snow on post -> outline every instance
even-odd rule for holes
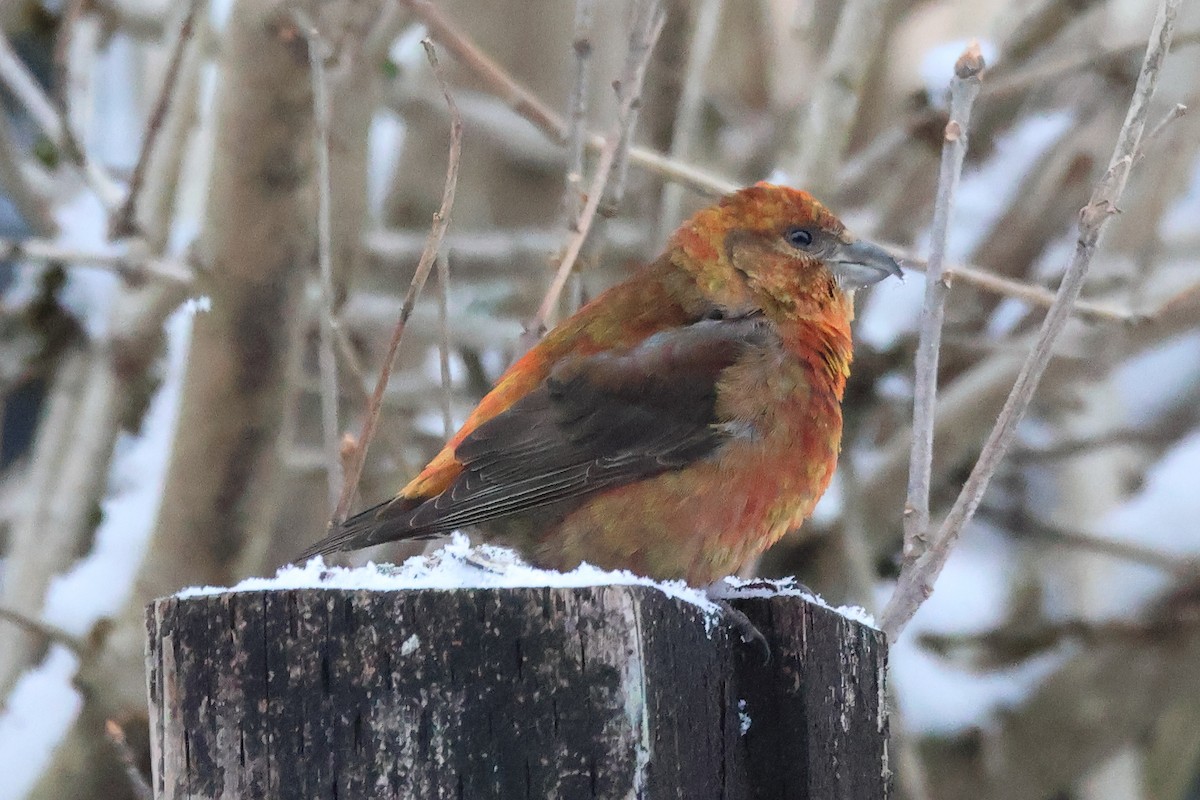
[[[886,653],[883,634],[853,614],[844,614],[787,585],[725,585],[731,603],[750,618],[771,644],[770,662],[723,623],[717,606],[696,590],[585,566],[566,574],[532,569],[506,551],[456,540],[438,553],[396,567],[326,568],[318,561],[228,589],[196,589],[155,601],[148,609],[148,670],[155,797],[159,798],[639,798],[885,798],[889,789],[883,683]]]

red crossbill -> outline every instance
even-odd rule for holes
[[[304,553],[302,558],[399,540],[425,539],[469,527],[516,549],[535,565],[566,570],[584,562],[702,586],[733,573],[808,517],[835,470],[842,432],[841,402],[851,360],[852,290],[901,273],[897,261],[876,245],[851,237],[837,218],[806,192],[760,182],[698,212],[673,234],[666,252],[559,324],[504,374],[445,447],[396,497],[354,516]]]

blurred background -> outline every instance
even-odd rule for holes
[[[393,0],[11,0],[0,7],[0,397],[0,798],[128,798],[148,766],[143,648],[145,602],[183,587],[270,573],[322,532],[330,509],[319,350],[321,320],[335,321],[339,431],[356,431],[445,182],[450,116],[419,41],[431,32],[464,124],[461,173],[445,245],[449,278],[430,277],[406,332],[356,506],[385,499],[427,459],[518,352],[570,233],[595,157],[575,158],[572,132],[612,130],[632,34],[649,0],[444,0],[438,29],[426,4]],[[1021,433],[931,597],[891,652],[897,797],[1195,800],[1200,786],[1200,114],[1174,118],[1148,140]],[[1106,165],[1132,93],[1158,2],[1129,0],[663,0],[668,20],[650,57],[633,140],[556,312],[560,317],[658,252],[670,230],[720,188],[768,178],[814,191],[859,234],[890,243],[917,263],[926,256],[951,67],[971,37],[988,60],[950,236],[952,282],[941,361],[933,486],[934,519],[947,511],[994,421],[1075,244],[1077,216]],[[797,575],[831,601],[879,608],[898,569],[909,442],[913,353],[924,282],[915,270],[860,297],[844,447],[836,481],[812,520],[766,555],[762,575]],[[1150,127],[1200,98],[1200,8],[1185,3],[1150,116]],[[321,199],[329,201],[332,311],[320,287],[316,223]],[[327,115],[330,182],[320,180],[315,121]],[[655,152],[703,173],[678,183]],[[471,38],[484,60],[444,46],[452,34]],[[315,99],[309,44],[325,66]],[[369,555],[394,560],[413,554],[397,548]]]

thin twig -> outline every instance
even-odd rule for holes
[[[630,153],[640,114],[640,99],[645,72],[649,65],[654,46],[665,22],[666,13],[662,6],[662,0],[638,0],[634,9],[634,15],[622,77],[615,85],[619,107],[626,107],[627,92],[632,94],[627,105],[628,111],[622,127],[610,178],[605,187],[604,214],[606,218],[614,215],[623,202],[627,179]],[[626,82],[631,78],[637,82],[635,86]]]
[[[60,110],[63,118],[69,115],[67,88],[69,84],[69,53],[74,33],[82,17],[92,4],[87,0],[71,0],[62,14],[53,48],[52,55],[53,79],[52,84],[54,95],[52,99]]]
[[[568,127],[565,121],[486,54],[433,4],[427,0],[402,0],[427,27],[431,38],[444,46],[481,81],[490,93],[502,100],[554,142],[561,145],[567,142]],[[680,162],[646,148],[633,146],[628,154],[631,163],[661,176],[665,179],[680,183],[705,196],[717,196],[736,191],[740,186],[736,182],[709,174],[691,165]],[[596,134],[588,134],[585,144],[592,151],[602,152],[606,144],[606,137]]]
[[[983,98],[991,100],[1028,89],[1043,87],[1055,83],[1064,76],[1098,68],[1131,56],[1144,49],[1144,41],[1125,42],[1097,52],[1074,53],[1066,57],[1050,62],[1037,62],[1029,66],[998,74],[981,91]],[[1191,30],[1175,34],[1173,44],[1176,49],[1183,45],[1200,43],[1200,30]]]
[[[449,216],[453,206],[461,156],[462,120],[448,87],[432,43],[428,38],[421,41],[451,114],[450,145],[446,178],[440,207],[434,215],[425,247],[404,300],[374,391],[367,409],[361,433],[347,461],[349,465],[331,525],[339,524],[346,518],[360,480],[368,449],[377,427],[384,395],[407,322],[412,313],[416,300],[432,269],[449,221]]]
[[[25,260],[52,263],[62,263],[72,267],[95,268],[111,271],[130,281],[157,280],[191,286],[196,280],[196,274],[190,266],[180,262],[143,256],[131,251],[139,248],[131,246],[122,251],[104,252],[81,250],[49,240],[33,238],[21,240],[0,239],[0,260]]]
[[[81,655],[86,651],[85,643],[79,638],[57,627],[33,618],[18,611],[8,608],[0,607],[0,620],[4,620],[49,643],[63,645],[77,655]]]
[[[1123,271],[1125,278],[1125,302],[1130,309],[1143,310],[1146,304],[1146,289],[1162,259],[1163,241],[1161,225],[1154,225],[1149,228],[1147,241],[1134,249],[1137,255],[1120,270],[1111,277],[1119,282]],[[1160,139],[1172,124],[1186,114],[1187,106],[1177,102],[1142,139],[1133,158],[1134,166],[1139,163],[1156,141]],[[1195,147],[1175,147],[1167,149],[1157,174],[1168,175],[1185,168],[1193,162],[1196,152]],[[1157,192],[1146,200],[1153,218],[1161,218],[1172,198],[1169,193]]]
[[[501,230],[487,229],[459,231],[447,235],[446,247],[455,253],[458,274],[492,273],[497,263],[546,258],[561,243],[561,232],[548,228],[517,228]],[[1053,303],[1054,293],[1046,288],[997,275],[978,266],[948,265],[943,268],[943,280],[952,285],[959,282],[1001,295],[1018,299],[1041,308],[1047,308]],[[418,257],[424,245],[424,235],[398,230],[380,229],[364,233],[364,248],[374,257],[394,263]],[[1076,316],[1088,322],[1138,324],[1152,319],[1152,314],[1133,313],[1108,304],[1087,300],[1079,300],[1073,310]],[[621,220],[610,220],[606,229],[608,245],[618,247],[630,257],[644,251],[644,226],[629,224]],[[883,243],[887,249],[900,255],[905,268],[925,272],[926,260],[893,243]]]
[[[1141,160],[1145,155],[1147,148],[1162,135],[1169,125],[1186,114],[1188,107],[1181,103],[1176,103],[1142,139],[1133,159],[1135,163]]]
[[[837,26],[825,57],[803,120],[796,128],[790,152],[784,159],[785,169],[795,181],[819,195],[826,194],[831,187],[849,141],[871,65],[880,52],[885,26],[887,0],[847,0],[842,6]]]
[[[629,162],[643,169],[654,173],[665,179],[681,184],[702,195],[712,197],[731,193],[740,188],[739,183],[710,174],[694,166],[671,158],[655,151],[639,146],[633,146],[629,152]],[[606,138],[598,134],[589,134],[587,143],[590,149],[601,152]]]
[[[604,194],[606,185],[611,176],[622,141],[628,130],[634,108],[640,97],[643,81],[653,48],[665,22],[665,12],[656,4],[653,14],[646,15],[643,22],[646,27],[643,33],[635,32],[635,38],[648,42],[637,61],[626,64],[626,71],[619,83],[628,90],[622,97],[616,120],[601,151],[585,205],[567,244],[557,271],[529,328],[530,336],[539,337],[546,331],[546,324],[556,306],[589,232]]]
[[[450,21],[435,4],[426,0],[401,0],[425,25],[429,33],[429,37],[450,51],[452,55],[487,85],[490,91],[560,144],[565,140],[566,126],[560,117],[529,90],[514,79],[496,62],[488,56]]]
[[[1004,525],[1007,515],[1000,511],[991,509],[984,505],[978,511],[979,516],[1010,528],[1015,537],[1044,539],[1060,545],[1076,548],[1155,568],[1179,577],[1184,577],[1196,574],[1198,561],[1184,558],[1131,542],[1121,541],[1083,531],[1072,530],[1036,519],[1027,514],[1021,514],[1013,525]]]
[[[356,401],[367,407],[371,399],[374,387],[369,381],[364,367],[352,342],[346,333],[345,329],[340,326],[335,329],[337,349],[337,354],[343,365],[344,373],[351,377],[348,383]],[[377,429],[376,438],[381,440],[388,449],[390,457],[394,459],[403,473],[410,473],[413,469],[402,442],[397,437],[397,430],[390,428]],[[347,467],[346,454],[346,443],[354,441],[352,436],[347,435],[342,438],[342,467],[344,475]],[[321,469],[325,470],[323,452]]]
[[[984,62],[977,42],[973,42],[958,59],[950,85],[950,114],[945,130],[931,234],[931,251],[927,266],[924,305],[920,321],[915,367],[913,421],[907,496],[904,512],[904,557],[907,562],[916,559],[926,548],[929,523],[929,498],[932,468],[934,420],[939,356],[946,298],[949,292],[949,285],[942,277],[953,205],[968,145],[968,132],[972,107],[979,93]]]
[[[44,187],[39,187],[31,174],[33,166],[32,161],[19,144],[8,115],[4,114],[0,116],[0,185],[27,225],[39,236],[51,236],[57,234],[58,226],[51,209],[50,196]]]
[[[723,0],[703,0],[696,9],[694,28],[674,123],[670,151],[670,158],[686,161],[690,157],[699,131],[703,106],[706,71],[711,60],[723,9]],[[680,221],[683,196],[682,187],[674,183],[664,186],[658,220],[658,242],[664,243]]]
[[[307,43],[314,108],[314,147],[317,165],[318,210],[317,223],[317,243],[322,306],[318,313],[319,327],[318,363],[321,388],[321,414],[329,503],[331,509],[337,508],[343,482],[341,472],[342,457],[338,402],[338,378],[335,348],[335,297],[333,277],[332,251],[330,139],[330,101],[325,67],[326,45],[314,23],[302,9],[295,9],[293,15]]]
[[[116,720],[108,719],[105,723],[105,734],[120,759],[132,791],[137,800],[153,800],[153,792],[141,770],[138,765],[138,759],[129,745],[123,728]]]
[[[120,198],[121,193],[114,181],[101,169],[87,158],[84,151],[64,119],[28,68],[20,58],[5,35],[0,35],[0,79],[10,90],[44,134],[67,159],[77,167],[102,203],[110,211],[115,211]]]
[[[505,262],[549,262],[554,253],[562,247],[563,232],[560,228],[538,227],[518,227],[502,229],[479,228],[449,232],[445,240],[445,249],[454,253],[456,275],[469,274],[477,278],[496,276],[496,265]],[[425,234],[395,229],[380,229],[364,233],[364,248],[372,257],[396,265],[419,258],[424,246]],[[614,219],[608,227],[609,242],[620,250],[622,257],[630,257],[645,251],[645,225]]]
[[[1074,256],[1065,272],[1054,304],[1049,308],[1033,346],[1024,363],[976,463],[953,506],[924,555],[902,569],[896,587],[881,620],[884,631],[894,640],[932,590],[933,586],[963,528],[973,516],[996,469],[1010,444],[1052,355],[1053,345],[1069,318],[1071,307],[1080,293],[1099,240],[1109,218],[1116,213],[1146,121],[1149,103],[1156,87],[1165,55],[1168,50],[1181,0],[1162,0],[1123,127],[1120,131],[1108,169],[1095,188],[1088,204],[1080,212],[1079,236]]]
[[[1164,447],[1180,438],[1182,431],[1190,426],[1190,421],[1182,425],[1157,424],[1150,428],[1121,428],[1097,435],[1065,439],[1046,446],[1015,448],[1009,453],[1014,462],[1029,464],[1067,459],[1099,450],[1123,446]]]
[[[451,408],[452,390],[450,363],[450,337],[448,304],[449,282],[449,262],[445,253],[439,253],[436,259],[437,276],[439,364],[441,388],[441,400],[444,434],[448,440],[454,432]]]
[[[1055,293],[1045,288],[997,275],[979,267],[963,265],[952,265],[943,267],[942,282],[950,286],[959,281],[987,291],[1021,300],[1042,308],[1048,308],[1054,303]],[[1074,315],[1086,321],[1137,324],[1148,320],[1150,316],[1087,300],[1078,300],[1073,309]],[[902,255],[904,266],[922,272],[926,271],[926,262],[922,259]]]
[[[568,158],[564,189],[563,208],[566,224],[573,225],[581,213],[583,187],[587,113],[590,83],[589,67],[592,50],[591,34],[595,12],[595,0],[576,0],[572,48],[575,57],[574,64],[575,73],[569,98],[567,115],[569,122],[566,139]]]
[[[114,237],[132,236],[138,234],[137,205],[141,193],[150,159],[175,95],[178,81],[188,44],[192,37],[201,0],[190,0],[173,47],[172,54],[160,90],[150,114],[137,160],[131,174],[125,199],[111,223],[110,235]]]

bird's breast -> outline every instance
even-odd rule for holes
[[[792,437],[801,433],[803,428],[815,424],[823,429],[830,422],[836,422],[837,432],[840,436],[840,404],[833,388],[826,385],[810,364],[786,350],[777,338],[771,337],[762,345],[749,348],[736,362],[725,370],[717,383],[715,409],[720,427],[736,439],[766,440]]]

